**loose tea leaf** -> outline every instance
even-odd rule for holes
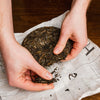
[[[46,68],[46,66],[49,66],[53,64],[53,63],[57,63],[57,62],[66,58],[66,57],[70,52],[72,48],[73,42],[70,40],[68,40],[65,48],[64,48],[63,52],[57,55],[56,56],[53,52],[53,50],[56,45],[60,35],[60,29],[55,27],[42,27],[40,28],[39,28],[29,34],[23,41],[22,46],[23,46],[28,49],[35,59],[36,59],[39,64]],[[35,81],[40,83],[41,82],[43,81],[45,83],[46,81],[46,83],[50,81],[46,80],[44,80],[43,78],[43,80],[39,78],[37,80],[37,77]],[[50,82],[52,81],[51,79]]]

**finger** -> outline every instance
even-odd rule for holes
[[[48,84],[34,83],[32,81],[26,80],[24,81],[22,81],[18,82],[17,87],[20,88],[31,91],[40,91],[49,89],[53,89],[54,87],[54,85],[53,84],[49,84],[48,86]]]
[[[30,69],[41,77],[45,79],[50,80],[53,78],[52,74],[43,67],[38,63],[37,62],[34,58],[30,65],[31,66]]]
[[[64,34],[64,30],[63,32],[64,28],[61,32],[59,39],[55,47],[53,52],[54,54],[58,54],[62,52],[65,47],[66,44],[69,37],[70,37],[69,32],[65,32]]]
[[[74,58],[80,53],[83,48],[82,44],[78,43],[74,43],[73,46],[73,47],[70,54],[65,58],[65,62],[66,61],[70,60]]]

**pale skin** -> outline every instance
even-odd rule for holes
[[[53,84],[46,84],[34,83],[31,81],[30,74],[30,70],[34,73],[39,75],[41,77],[48,80],[52,79],[52,75],[37,62],[32,56],[27,49],[26,49],[19,44],[15,39],[13,29],[12,15],[11,6],[11,0],[0,0],[0,50],[5,63],[6,73],[7,71],[8,82],[10,86],[16,87],[31,91],[38,91],[50,89],[54,88]],[[67,56],[65,60],[67,61],[72,59],[77,56],[87,43],[87,36],[86,17],[86,12],[89,4],[91,0],[73,0],[72,6],[70,11],[66,16],[62,24],[61,32],[58,43],[54,49],[54,54],[58,54],[62,52],[69,38],[74,41],[74,45],[72,50],[70,54]]]

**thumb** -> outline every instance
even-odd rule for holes
[[[45,79],[50,80],[53,78],[52,74],[43,67],[34,59],[33,60],[30,65],[31,66],[30,69],[31,70],[41,77]]]
[[[70,35],[69,36],[69,32],[67,32],[61,31],[61,33],[58,41],[55,47],[53,52],[54,54],[58,54],[62,52],[66,45],[67,41],[68,40]]]

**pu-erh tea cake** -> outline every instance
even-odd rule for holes
[[[53,52],[53,50],[56,45],[60,35],[60,29],[55,27],[43,27],[39,28],[33,31],[28,35],[26,37],[23,41],[22,46],[23,46],[29,50],[29,51],[39,64],[46,68],[46,66],[49,66],[53,64],[53,63],[57,63],[57,62],[66,58],[66,57],[70,52],[72,48],[73,42],[70,40],[68,40],[66,45],[62,53],[61,53],[57,55],[56,56]],[[43,80],[43,83],[51,83],[55,81],[55,79],[51,80],[45,80],[41,78],[38,77],[34,82],[41,83]]]

